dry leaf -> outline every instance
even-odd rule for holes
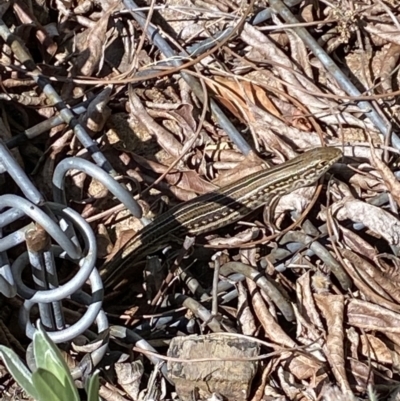
[[[344,348],[344,324],[343,320],[344,310],[344,299],[343,295],[319,294],[314,295],[317,304],[326,320],[327,333],[326,344],[324,347],[325,355],[328,360],[333,373],[342,391],[351,391],[351,389],[346,374]]]
[[[388,243],[392,245],[398,245],[400,242],[400,223],[398,219],[381,208],[366,203],[351,197],[347,197],[339,202],[335,203],[332,207],[335,216],[340,220],[350,219],[351,221],[361,223],[377,234],[385,238]]]
[[[267,166],[264,160],[257,156],[255,152],[251,151],[236,167],[220,174],[218,178],[212,183],[216,184],[219,188],[225,186],[237,181],[242,178],[250,175],[261,170]]]
[[[382,333],[387,333],[400,334],[400,314],[369,302],[357,299],[350,299],[347,306],[346,320],[349,325],[363,329],[370,332],[373,331],[378,331]]]
[[[245,81],[236,81],[222,77],[216,76],[214,77],[215,83],[209,80],[206,81],[208,86],[212,88],[216,94],[219,101],[239,119],[244,122],[255,121],[254,116],[249,107],[249,103],[262,108],[277,117],[280,117],[280,113],[268,97],[264,89],[252,83]]]
[[[194,171],[190,170],[182,171],[178,171],[174,169],[165,176],[165,180],[172,186],[177,186],[182,189],[195,192],[198,194],[202,194],[210,192],[219,188],[215,185],[203,179]],[[154,161],[147,159],[136,154],[132,154],[135,161],[143,168],[148,169],[157,173],[158,174],[164,174],[165,171],[167,171],[168,167]]]
[[[390,193],[393,197],[397,204],[400,206],[400,183],[388,166],[377,156],[373,147],[371,145],[371,160],[374,167],[378,170],[388,189]]]

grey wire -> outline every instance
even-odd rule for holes
[[[8,235],[0,239],[0,252],[3,252],[8,250],[20,244],[25,242],[25,237],[26,233],[30,228],[34,228],[32,223],[20,229],[15,231]]]
[[[215,333],[220,332],[225,332],[226,327],[221,323],[217,317],[212,314],[210,310],[209,310],[199,302],[193,298],[182,294],[177,293],[170,296],[169,299],[171,303],[176,305],[183,306],[187,307],[194,315],[200,319]],[[235,329],[230,327],[231,331],[235,331]]]
[[[306,246],[313,250],[316,255],[324,262],[329,266],[332,272],[336,277],[345,291],[351,288],[352,283],[350,278],[343,268],[323,245],[310,236],[300,232],[296,232],[290,231],[285,234],[279,242],[282,244],[285,244],[289,242],[298,242],[302,243]]]
[[[32,72],[31,76],[44,93],[53,103],[59,112],[64,122],[70,126],[83,146],[88,150],[96,164],[98,165],[110,174],[116,176],[117,174],[103,154],[100,151],[95,141],[90,137],[71,111],[66,105],[47,79],[44,78],[40,71],[35,65],[33,59],[26,49],[26,48],[21,45],[17,36],[10,32],[10,31],[2,19],[0,19],[0,35],[6,43],[15,45],[13,49],[16,56],[25,67]]]
[[[151,321],[147,320],[135,327],[134,332],[143,335],[143,333],[150,333],[156,330],[166,329],[164,328],[168,327],[180,327],[186,329],[189,322],[187,318],[184,316],[177,317],[175,312],[171,311],[171,316],[164,316],[153,318],[152,317]]]
[[[76,157],[70,157],[72,158],[67,158],[58,163],[57,167],[55,169],[53,177],[53,195],[54,201],[63,204],[67,204],[66,199],[64,186],[66,174],[69,170],[74,169],[85,173],[99,181],[122,202],[135,217],[141,218],[142,214],[142,209],[134,199],[131,194],[109,175],[103,170],[96,165],[84,159]]]
[[[0,139],[0,163],[17,184],[27,198],[33,203],[37,205],[41,204],[44,200],[42,196],[38,190],[34,187],[21,167],[6,146],[3,140]],[[1,203],[0,206],[1,209]]]
[[[272,12],[270,7],[268,7],[258,13],[250,20],[250,24],[253,25],[257,25],[271,18]],[[285,0],[284,2],[288,7],[292,7],[296,5],[301,3],[302,0]]]
[[[45,132],[59,125],[64,123],[63,119],[60,115],[56,115],[47,119],[44,121],[37,124],[33,127],[26,129],[24,132],[14,136],[5,142],[5,143],[9,150],[16,147],[20,144],[30,139],[35,138]],[[75,114],[82,114],[86,112],[86,108],[90,103],[92,99],[87,99],[87,100],[77,105],[72,108],[72,112]]]
[[[222,266],[220,270],[220,274],[225,276],[229,275],[233,273],[240,273],[244,275],[248,278],[254,281],[256,285],[264,291],[274,303],[281,312],[287,321],[293,321],[295,318],[294,312],[292,306],[283,293],[280,292],[273,282],[259,272],[254,268],[250,266],[240,262],[228,262]]]
[[[90,353],[90,357],[91,363],[93,367],[97,366],[103,358],[107,350],[108,345],[108,341],[103,341],[103,344],[98,348],[91,352]],[[103,310],[101,310],[97,317],[96,322],[98,333],[102,333],[108,329],[108,321],[106,316]],[[37,369],[35,356],[34,358],[32,343],[27,347],[26,358],[27,364],[29,368],[32,372]],[[75,294],[71,298],[87,305],[91,302],[91,297],[87,294],[79,291]],[[74,380],[80,379],[83,375],[83,368],[80,364],[73,368],[72,368],[70,372]]]
[[[217,289],[218,293],[226,291],[229,289],[234,288],[234,283],[240,282],[244,280],[245,276],[244,275],[239,273],[234,273],[236,274],[231,274],[227,279],[218,281]]]
[[[107,335],[103,342],[101,346],[90,353],[91,362],[93,366],[97,366],[100,363],[107,351],[109,340],[109,335]],[[96,319],[97,330],[98,334],[104,332],[109,329],[108,319],[104,311],[101,309]],[[92,301],[92,297],[88,294],[82,291],[79,291],[71,296],[72,299],[85,305],[89,305]],[[83,375],[81,364],[71,370],[71,374],[74,379],[79,379]]]
[[[0,228],[2,228],[8,225],[13,223],[26,215],[24,213],[22,210],[11,208],[7,210],[0,214]]]
[[[249,145],[213,99],[210,99],[210,107],[222,128],[243,154],[247,155],[251,151],[251,147]],[[182,65],[181,61],[177,59],[177,54],[165,40],[161,36],[155,28],[149,25],[146,32],[148,36],[157,48],[162,52],[165,57],[169,59],[168,64],[176,67]],[[146,24],[146,16],[141,12],[135,11],[135,9],[139,8],[133,0],[123,0],[125,7],[132,12],[133,17],[143,29]],[[203,101],[203,92],[198,80],[192,76],[181,71],[180,73],[184,79],[192,89],[196,96],[201,101]]]
[[[44,252],[35,252],[28,249],[27,254],[28,258],[27,262],[27,266],[31,266],[32,274],[34,281],[35,289],[45,291],[48,285],[47,280],[47,264],[42,257]],[[55,316],[52,310],[52,304],[47,302],[38,304],[40,316],[41,323],[46,329],[52,331],[56,329]],[[60,311],[61,306],[58,302],[56,308]]]
[[[332,59],[304,27],[294,27],[293,29],[325,67],[334,77],[342,89],[352,96],[361,96],[360,92],[356,87],[335,63]],[[400,149],[400,139],[396,134],[388,132],[388,128],[389,128],[370,102],[366,101],[358,101],[357,104],[363,110],[370,110],[365,112],[365,113],[377,128],[385,137],[390,133],[392,144],[398,149]],[[299,24],[298,20],[284,4],[281,0],[270,0],[269,3],[272,10],[281,15],[286,22],[292,24]]]
[[[57,343],[69,341],[77,337],[90,327],[97,318],[98,317],[102,307],[103,293],[103,288],[102,281],[98,272],[95,268],[89,277],[92,293],[90,304],[81,319],[77,322],[65,329],[55,332],[48,332],[48,334],[53,341]],[[31,340],[36,330],[34,325],[30,321],[30,311],[36,302],[31,299],[25,301],[23,306],[20,310],[19,319],[20,325],[25,328],[25,333]],[[108,327],[102,327],[102,331]]]
[[[213,47],[217,43],[227,37],[231,32],[233,28],[228,28],[224,30],[216,33],[211,36],[211,37],[204,40],[199,43],[186,47],[187,54],[182,52],[178,55],[183,56],[187,56],[189,53],[191,57],[195,57],[203,53]],[[272,10],[268,7],[259,12],[253,17],[249,18],[248,23],[254,26],[258,25],[272,17]],[[300,4],[302,0],[287,0],[283,2],[290,7]]]
[[[36,291],[31,289],[24,284],[21,279],[21,274],[27,262],[27,254],[25,253],[19,256],[14,262],[12,266],[14,277],[20,296],[27,298],[36,303],[45,302],[50,302],[59,301],[66,298],[80,289],[88,278],[95,265],[97,254],[97,245],[96,238],[89,224],[75,211],[58,204],[53,203],[49,203],[50,208],[56,213],[69,220],[74,222],[80,231],[84,239],[87,252],[86,256],[80,261],[80,268],[76,275],[67,283],[57,288],[44,291]]]
[[[122,326],[112,325],[110,328],[110,336],[116,338],[121,339],[125,342],[129,344],[133,344],[137,347],[149,351],[153,353],[158,353],[150,344],[136,333],[131,330],[127,328]],[[161,371],[164,377],[169,381],[166,363],[163,363],[164,361],[156,356],[152,355],[144,354],[144,356],[150,360],[154,365],[162,363],[162,364]]]
[[[38,207],[24,198],[14,195],[2,195],[0,198],[0,209],[7,207],[13,207],[22,211],[33,220],[45,229],[48,233],[68,254],[73,259],[79,259],[81,255],[77,250],[75,245],[71,241],[61,230],[59,226],[44,212]],[[0,244],[0,251],[4,251]],[[1,239],[0,243],[5,239]]]
[[[6,252],[0,252],[0,291],[5,297],[9,298],[13,298],[17,293],[17,289],[12,273],[8,258]],[[1,230],[0,228],[0,238],[1,236]]]

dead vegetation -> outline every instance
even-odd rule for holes
[[[164,361],[169,343],[176,336],[222,332],[243,334],[261,342],[258,370],[250,388],[249,400],[342,400],[365,399],[374,392],[381,399],[397,401],[400,375],[400,262],[398,256],[400,242],[398,160],[400,145],[398,123],[400,35],[400,7],[395,0],[291,1],[291,15],[278,0],[251,2],[168,0],[135,4],[128,0],[3,0],[0,4],[1,29],[7,27],[16,37],[0,39],[0,136],[13,150],[13,155],[48,201],[52,200],[52,176],[59,161],[74,155],[90,160],[94,150],[82,145],[75,123],[85,128],[114,170],[112,174],[132,192],[148,219],[177,204],[236,180],[270,164],[278,164],[293,157],[298,151],[323,145],[341,147],[345,156],[317,188],[305,188],[282,198],[273,210],[277,231],[271,230],[266,211],[259,210],[243,222],[196,239],[193,248],[174,244],[166,257],[138,262],[115,291],[105,293],[104,305],[111,327],[110,353],[102,362],[101,396],[106,400],[178,399],[173,385],[167,382],[159,365],[149,362],[143,345],[115,334],[125,325],[153,346]],[[115,200],[106,187],[82,173],[71,172],[66,183],[68,203],[90,223],[97,236],[99,265],[113,257],[141,226],[140,221]],[[15,319],[22,300],[0,297],[0,341],[22,354],[27,342]],[[294,307],[295,321],[287,322],[275,308],[252,271],[276,284]],[[71,363],[82,363],[84,355],[100,344],[100,340],[82,336],[65,349]],[[47,79],[68,107],[77,111],[72,125],[57,119],[61,103],[44,91],[37,74]],[[66,299],[63,310],[68,324],[78,319],[86,308]],[[230,280],[226,263],[237,262],[248,274]],[[12,395],[12,379],[1,370],[0,391]],[[20,193],[8,175],[0,184],[1,193]],[[74,266],[62,264],[60,274],[66,279]],[[25,47],[32,59],[23,59]],[[275,11],[261,20],[267,9]],[[8,255],[15,259],[20,249]]]

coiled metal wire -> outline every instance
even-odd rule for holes
[[[41,195],[12,155],[5,142],[0,140],[0,174],[8,174],[16,183],[24,196],[8,194],[0,196],[0,293],[9,298],[19,295],[24,301],[19,313],[19,322],[27,337],[32,339],[35,331],[35,325],[31,320],[30,313],[33,306],[38,305],[41,322],[54,342],[59,343],[69,341],[84,333],[95,321],[99,333],[108,330],[108,322],[105,314],[102,310],[103,288],[99,273],[95,266],[97,253],[96,238],[89,224],[75,211],[67,206],[65,199],[65,176],[70,169],[83,172],[104,184],[135,216],[140,216],[140,209],[127,190],[102,169],[89,161],[75,157],[64,159],[55,170],[53,180],[53,202],[46,201]],[[87,306],[87,310],[77,322],[69,326],[65,323],[61,301],[68,298],[79,301]],[[59,285],[56,265],[58,259],[69,259],[80,267],[77,273],[66,283]],[[96,366],[105,354],[108,340],[90,354],[92,366]],[[6,251],[22,243],[26,243],[26,251],[20,254],[11,264]],[[30,288],[21,280],[22,273],[27,267],[31,269],[35,288]],[[8,226],[21,220],[31,222],[16,231],[7,230]],[[86,282],[90,284],[91,294],[84,293],[81,289]],[[78,366],[72,373],[75,378],[81,377],[81,371]],[[6,231],[12,231],[6,236]]]

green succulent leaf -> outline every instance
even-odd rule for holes
[[[10,349],[4,346],[0,345],[0,356],[3,360],[6,367],[14,379],[24,390],[28,395],[37,400],[39,400],[39,396],[32,379],[32,374],[20,359],[16,353]]]
[[[54,374],[39,367],[32,375],[32,379],[37,391],[39,395],[38,401],[69,401],[69,399],[64,387],[62,384]]]
[[[93,375],[87,382],[86,386],[86,390],[88,397],[88,401],[99,401],[99,371],[95,371]]]
[[[76,388],[68,367],[62,356],[61,352],[40,325],[34,335],[33,342],[33,348],[36,366],[35,372],[31,373],[15,352],[8,348],[0,345],[0,356],[3,360],[8,370],[21,387],[33,398],[38,401],[79,401],[80,397]],[[99,373],[97,370],[86,384],[86,389],[88,396],[88,401],[99,401]]]
[[[48,372],[55,376],[62,387],[62,390],[66,398],[62,398],[69,401],[79,401],[79,395],[72,378],[68,367],[62,356],[61,352],[40,325],[35,333],[33,339],[33,345],[34,353],[37,369]],[[40,376],[44,376],[43,372]]]

